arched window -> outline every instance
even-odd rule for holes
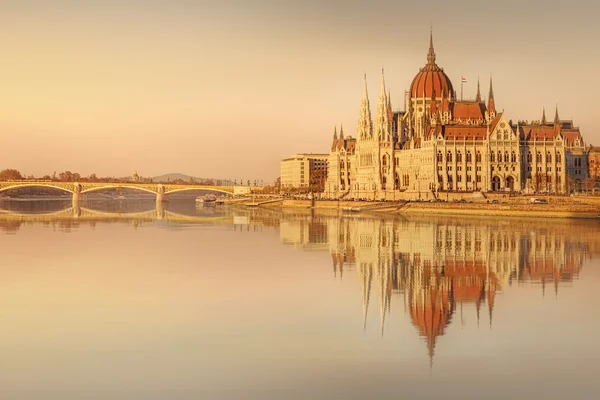
[[[447,162],[452,162],[452,153],[449,151],[448,150],[447,157]]]
[[[496,153],[492,152],[490,154],[490,160],[491,162],[495,162],[495,154]]]
[[[457,162],[460,162],[458,163],[462,162],[462,154],[459,150],[456,155],[457,155],[456,160],[457,158]]]
[[[517,159],[515,151],[512,151],[511,156],[511,162],[516,162],[517,160]]]
[[[437,161],[439,162],[443,162],[443,156],[441,151],[438,151],[437,156]]]
[[[497,156],[497,161],[500,162],[502,162],[502,154],[499,150]]]
[[[530,163],[532,162],[532,155],[531,151],[529,151],[527,157],[527,162]]]
[[[556,156],[556,160],[557,164],[559,162],[561,162],[562,158],[561,153],[557,153]]]
[[[470,151],[467,151],[466,156],[466,161],[467,163],[471,163],[472,161],[472,155]]]
[[[551,163],[552,161],[552,156],[550,152],[548,150],[546,157],[546,161],[547,163]]]
[[[481,163],[482,158],[481,156],[481,152],[479,151],[477,151],[476,156],[476,161],[477,163]]]
[[[542,161],[542,157],[541,152],[538,151],[536,155],[536,162],[541,163]]]
[[[505,151],[504,158],[504,162],[509,162],[509,155],[508,151]]]

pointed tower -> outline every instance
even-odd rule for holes
[[[391,143],[391,121],[389,117],[389,104],[386,91],[385,84],[384,72],[382,68],[382,74],[381,89],[378,101],[377,109],[377,113],[375,127],[375,136],[378,141],[386,144]]]
[[[334,130],[333,139],[335,142],[338,138],[337,133],[337,128],[335,125]]]
[[[339,135],[340,140],[344,140],[343,126],[341,123],[340,128],[340,137]]]
[[[364,85],[363,96],[361,102],[360,113],[357,130],[357,139],[361,141],[364,140],[368,140],[372,139],[373,133],[373,126],[370,107],[370,101],[369,103],[367,84],[366,77],[366,73],[364,76]]]
[[[556,105],[554,120],[554,124],[557,125],[559,125],[560,124],[560,120],[558,112],[558,106]]]
[[[432,29],[430,29],[430,43],[427,57],[428,65],[435,65],[436,57],[433,44],[433,38]]]
[[[489,112],[494,114],[496,113],[494,95],[493,90],[492,79],[490,76],[490,84],[488,102],[488,110]]]
[[[545,111],[545,106],[543,109],[543,113],[541,121],[541,124],[544,125],[547,123]]]
[[[476,101],[477,103],[481,103],[481,99],[480,84],[479,78],[478,77],[477,86]]]

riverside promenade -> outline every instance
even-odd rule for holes
[[[569,218],[600,219],[600,198],[588,196],[564,197],[542,196],[546,204],[533,204],[529,196],[514,197],[466,202],[455,201],[451,202],[398,201],[394,202],[360,201],[314,200],[285,199],[281,201],[263,205],[263,207],[276,208],[319,209],[351,214],[374,213],[380,213],[404,215],[440,215],[487,216],[557,218]]]

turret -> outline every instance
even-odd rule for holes
[[[367,87],[366,74],[364,76],[364,85],[363,96],[361,101],[360,114],[357,130],[357,140],[367,140],[372,138],[373,128]]]
[[[488,111],[495,114],[496,113],[494,95],[493,90],[492,79],[490,76],[490,84],[488,102]]]
[[[547,123],[545,111],[545,106],[543,109],[542,119],[541,120],[541,124],[544,125]]]
[[[477,88],[476,101],[477,103],[481,103],[481,97],[480,86],[479,77],[477,83]]]

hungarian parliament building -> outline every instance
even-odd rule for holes
[[[383,71],[380,92],[373,121],[365,77],[356,137],[345,136],[343,130],[335,130],[327,162],[327,178],[324,186],[325,196],[331,198],[396,198],[400,192],[430,199],[436,198],[440,192],[509,192],[566,194],[580,189],[588,171],[585,145],[579,129],[569,120],[560,120],[557,107],[553,118],[547,118],[544,110],[540,120],[514,122],[497,109],[491,79],[487,99],[482,98],[478,81],[477,93],[474,100],[458,100],[453,84],[437,63],[431,35],[426,65],[418,72],[405,96],[406,110],[393,112],[390,94],[386,89]]]

